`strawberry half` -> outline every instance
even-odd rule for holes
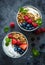
[[[13,45],[17,44],[17,40],[16,39],[12,39],[12,43]]]
[[[27,47],[27,43],[25,44],[21,44],[19,47],[23,50],[25,50]]]

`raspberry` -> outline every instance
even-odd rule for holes
[[[13,45],[17,44],[17,40],[16,39],[12,39],[12,43]]]
[[[36,34],[40,34],[41,33],[41,29],[39,29],[35,31]]]
[[[10,22],[10,27],[13,28],[15,27],[15,23],[14,22]]]
[[[20,40],[17,40],[17,45],[21,45],[22,43],[21,44]]]
[[[11,38],[12,40],[13,37],[11,33],[10,35],[9,33],[8,38]]]
[[[27,22],[30,24],[32,24],[33,20],[32,22],[32,19],[28,19]]]
[[[37,23],[33,22],[32,21],[32,24],[35,28],[39,25]]]
[[[24,17],[25,21],[27,21],[29,19],[27,15],[25,16]]]
[[[41,32],[45,32],[45,28],[41,27],[43,28],[39,28],[41,29]]]

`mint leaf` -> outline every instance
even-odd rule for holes
[[[6,46],[9,46],[9,43],[5,43]]]

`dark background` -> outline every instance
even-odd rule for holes
[[[19,7],[27,5],[32,5],[38,8],[42,13],[43,22],[42,26],[44,26],[45,28],[45,0],[0,0],[0,65],[45,65],[45,49],[41,49],[40,51],[40,48],[39,48],[41,44],[45,44],[45,32],[44,34],[36,35],[32,33],[28,32],[25,32],[21,30],[18,26],[16,22],[16,15],[18,11]],[[6,55],[5,54],[2,49],[2,41],[4,37],[7,33],[4,33],[4,28],[5,26],[9,26],[9,23],[12,21],[14,21],[16,26],[15,27],[14,29],[10,29],[9,32],[13,31],[17,31],[21,32],[26,35],[27,38],[29,42],[29,48],[26,54],[22,57],[17,59],[13,59],[9,57]],[[39,50],[41,54],[40,55],[39,57],[33,57],[31,50],[32,48],[31,44],[34,42],[35,44],[35,48]],[[31,37],[35,37],[35,40],[33,41],[31,41]],[[37,37],[41,38],[39,39],[41,40],[37,40]]]

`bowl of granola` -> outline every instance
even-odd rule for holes
[[[4,38],[2,44],[3,51],[4,51],[6,55],[12,58],[18,58],[22,56],[27,52],[28,48],[28,41],[26,37],[24,37],[26,36],[19,32],[11,32],[7,34]]]
[[[39,10],[36,8],[30,5],[31,6],[26,6],[19,8],[19,10],[16,17],[17,23],[20,28],[25,31],[33,31],[37,29],[41,26],[42,22],[42,15],[40,11],[41,10]]]

